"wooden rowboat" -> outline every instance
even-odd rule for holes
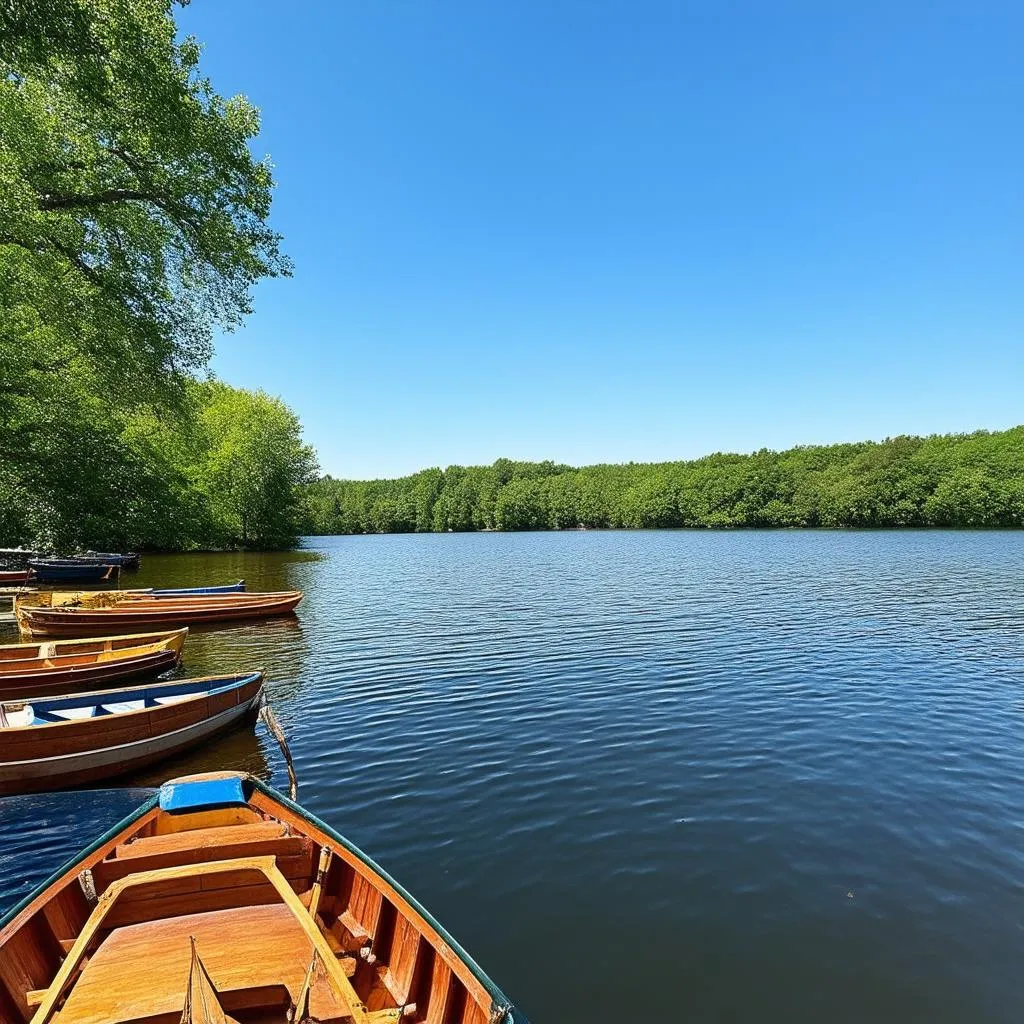
[[[140,593],[103,607],[97,602],[86,605],[53,606],[36,594],[15,598],[14,609],[20,630],[26,635],[72,636],[93,635],[134,630],[154,629],[247,620],[291,614],[302,599],[301,591],[276,593],[216,595],[162,598]]]
[[[175,631],[79,640],[64,640],[0,646],[0,699],[24,698],[31,696],[56,695],[154,677],[179,665],[188,629],[184,628]]]
[[[75,786],[129,772],[167,757],[257,714],[263,697],[263,672],[241,675],[226,675],[187,680],[177,680],[115,690],[11,702],[0,702],[0,795]]]
[[[528,1024],[524,1017],[435,919],[393,879],[342,836],[258,780],[233,773],[217,773],[166,782],[159,793],[59,871],[0,920],[0,1018],[13,1024],[174,1024],[237,1020],[265,1024],[317,1021],[334,1024]]]
[[[0,586],[14,586],[27,583],[33,578],[32,570],[28,569],[22,570],[8,570],[0,571]]]

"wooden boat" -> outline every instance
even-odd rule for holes
[[[259,711],[263,696],[263,672],[169,681],[115,690],[0,703],[0,796],[91,783],[159,761],[236,724]]]
[[[69,560],[30,560],[28,564],[36,579],[43,582],[50,581],[104,582],[117,578],[120,566],[113,564],[67,559]]]
[[[115,595],[91,595],[88,604],[54,605],[46,600],[46,594],[36,594],[15,598],[14,609],[21,632],[28,635],[78,636],[163,628],[168,629],[186,625],[240,621],[292,614],[304,595],[299,590],[277,593],[206,595],[181,597],[155,597],[143,593],[119,598]],[[111,602],[91,601],[91,597],[112,597]]]
[[[184,628],[173,631],[77,640],[62,640],[0,646],[0,699],[24,698],[31,696],[56,695],[107,685],[121,685],[128,681],[152,678],[179,665],[188,629]]]
[[[15,586],[27,583],[33,578],[33,572],[29,569],[21,570],[4,570],[0,571],[0,586]]]
[[[280,1024],[317,1021],[333,1024],[528,1024],[524,1017],[434,917],[377,865],[337,832],[255,778],[225,772],[176,779],[51,877],[0,920],[0,1018],[13,1024],[174,1024],[234,1020],[247,1024]]]
[[[235,583],[216,586],[185,588],[161,589],[155,589],[149,592],[154,596],[165,597],[196,595],[211,595],[233,593],[244,593],[246,589],[245,580],[240,580]]]

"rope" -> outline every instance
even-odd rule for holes
[[[297,798],[298,784],[293,762],[285,734],[271,708],[268,700],[264,697],[259,716],[279,745],[285,760],[289,777],[290,797],[294,802]]]

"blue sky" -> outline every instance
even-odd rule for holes
[[[1007,426],[1024,422],[1024,82],[1020,66],[1024,4],[913,2],[567,2],[257,2],[193,0],[178,22],[205,43],[203,67],[221,93],[243,92],[264,112],[257,152],[271,154],[279,182],[272,219],[296,265],[293,279],[262,284],[246,327],[219,340],[214,369],[228,382],[278,393],[298,412],[325,471],[347,477],[395,476],[433,465],[489,463],[499,456],[583,463],[689,458],[712,452]]]

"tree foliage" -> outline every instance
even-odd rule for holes
[[[254,282],[290,272],[268,221],[273,185],[269,161],[254,159],[249,145],[259,131],[259,112],[243,97],[223,98],[199,71],[200,46],[191,37],[179,41],[170,0],[0,0],[0,441],[0,542],[67,548],[82,543],[173,547],[221,542],[269,544],[294,536],[294,497],[281,488],[308,476],[309,454],[298,441],[294,417],[276,400],[195,382],[208,363],[214,329],[233,329],[249,311]],[[266,457],[266,468],[251,470],[254,459]]]
[[[308,528],[315,533],[554,529],[577,528],[771,527],[1024,526],[1024,426],[1002,432],[890,439],[883,442],[796,448],[781,452],[764,450],[748,455],[717,454],[689,462],[592,466],[578,469],[551,463],[519,463],[501,459],[492,466],[431,469],[399,480],[345,481],[324,477],[307,489]],[[433,498],[430,514],[423,504]]]

